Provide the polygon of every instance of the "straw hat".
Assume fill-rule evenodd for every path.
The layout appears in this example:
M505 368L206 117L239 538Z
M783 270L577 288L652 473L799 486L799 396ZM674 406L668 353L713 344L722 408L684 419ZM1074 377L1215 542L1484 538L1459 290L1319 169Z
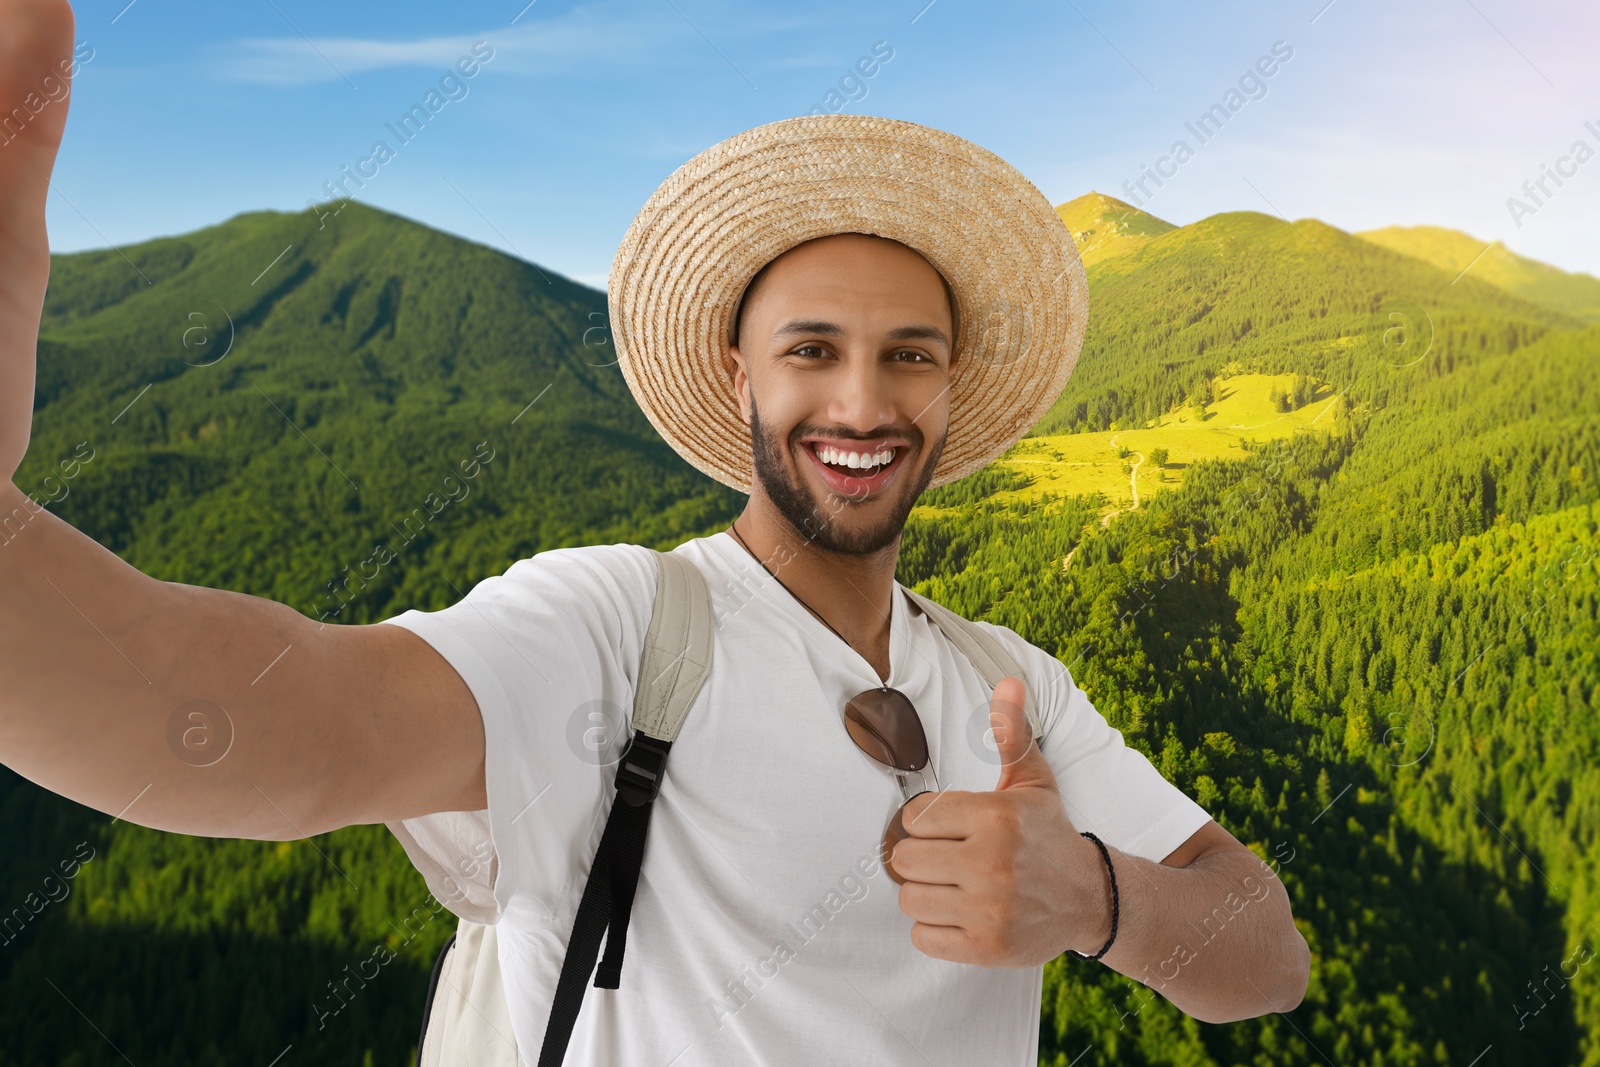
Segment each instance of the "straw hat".
M619 365L636 400L662 437L693 466L726 485L749 493L752 476L752 439L738 407L728 343L733 311L751 277L786 250L820 236L859 231L894 239L918 251L946 278L957 302L948 441L930 484L941 485L977 470L1005 451L1050 409L1075 366L1086 328L1087 290L1084 270L1070 233L1045 196L1013 167L992 153L950 133L900 120L841 114L792 118L756 127L707 148L674 171L647 200L620 243L610 272L607 301Z

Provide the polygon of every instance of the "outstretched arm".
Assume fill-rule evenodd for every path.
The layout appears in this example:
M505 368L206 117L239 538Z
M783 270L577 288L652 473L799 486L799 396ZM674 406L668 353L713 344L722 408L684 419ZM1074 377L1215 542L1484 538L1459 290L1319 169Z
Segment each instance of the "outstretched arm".
M56 793L139 825L197 835L289 840L356 823L377 822L446 810L478 810L487 806L483 775L484 739L476 702L460 677L425 641L399 626L324 626L271 599L151 579L8 484L0 488L0 525L22 513L28 521L0 545L0 762Z
M44 94L71 69L73 17L65 0L0 0L0 762L52 791L132 823L198 835L290 840L354 823L389 821L438 811L484 809L484 738L477 704L463 680L426 642L399 626L321 626L284 605L249 595L154 580L43 508L12 484L31 432L38 326L50 266L44 202L67 111L66 98L33 112L28 93ZM4 124L14 106L30 117Z

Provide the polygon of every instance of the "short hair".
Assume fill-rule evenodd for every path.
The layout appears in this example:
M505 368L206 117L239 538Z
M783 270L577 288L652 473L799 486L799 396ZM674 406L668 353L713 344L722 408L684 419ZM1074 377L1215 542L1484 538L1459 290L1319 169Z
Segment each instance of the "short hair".
M780 254L761 267L751 279L735 302L729 328L730 335L729 340L730 347L738 345L745 305L756 292L763 279ZM951 345L953 360L956 335L959 324L958 306L951 287L943 273L934 267L944 289L948 303L952 325ZM863 234L894 242L915 252L918 250L891 238L881 238L881 235ZM795 247L810 243L808 240Z

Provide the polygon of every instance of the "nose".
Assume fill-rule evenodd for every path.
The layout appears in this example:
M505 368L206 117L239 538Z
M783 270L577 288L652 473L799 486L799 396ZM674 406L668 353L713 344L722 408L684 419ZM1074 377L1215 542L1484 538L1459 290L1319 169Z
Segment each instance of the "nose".
M896 423L891 377L875 353L848 353L842 373L835 376L834 395L829 399L828 416L835 424L866 433Z

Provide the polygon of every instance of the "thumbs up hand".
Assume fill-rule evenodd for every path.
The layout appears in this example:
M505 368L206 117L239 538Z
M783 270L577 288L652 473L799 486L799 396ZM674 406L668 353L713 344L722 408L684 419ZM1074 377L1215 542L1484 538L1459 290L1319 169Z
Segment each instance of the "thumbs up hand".
M1035 742L1023 708L1024 684L1019 678L1004 678L993 690L989 714L1002 764L995 790L986 792L954 790L922 793L906 803L900 816L909 836L894 846L892 870L904 879L898 900L902 911L916 921L911 931L911 943L927 956L988 967L1027 967L1043 964L1068 949L1095 953L1110 935L1110 888L1103 861L1096 846L1078 833L1066 813L1053 769Z

